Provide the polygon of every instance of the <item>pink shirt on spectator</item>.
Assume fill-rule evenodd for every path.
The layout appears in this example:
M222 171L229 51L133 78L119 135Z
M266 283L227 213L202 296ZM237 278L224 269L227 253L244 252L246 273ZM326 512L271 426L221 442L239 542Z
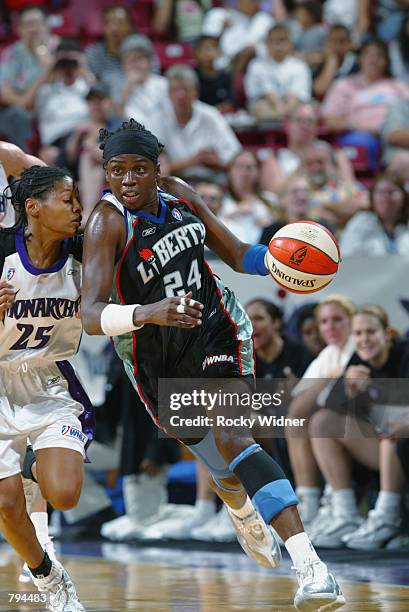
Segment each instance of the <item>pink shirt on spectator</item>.
M321 111L322 117L342 117L350 121L355 128L363 131L380 132L389 106L400 99L409 99L409 85L397 79L387 78L369 84L362 73L347 77L341 78L334 83L328 92L322 104Z

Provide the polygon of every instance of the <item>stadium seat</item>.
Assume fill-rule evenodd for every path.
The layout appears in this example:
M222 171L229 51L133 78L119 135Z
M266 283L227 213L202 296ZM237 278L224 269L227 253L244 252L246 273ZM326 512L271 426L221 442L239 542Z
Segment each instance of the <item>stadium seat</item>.
M70 8L66 8L57 12L50 14L48 18L48 22L52 32L57 35L64 37L70 38L74 38L79 36L79 28L76 20Z
M175 43L165 42L158 42L160 41L154 43L154 48L160 63L162 71L166 71L171 65L181 63L193 66L195 65L195 61L191 47L185 43L173 42Z
M132 8L132 12L135 30L139 33L147 36L151 36L151 27L153 12L153 5L152 0L138 0Z

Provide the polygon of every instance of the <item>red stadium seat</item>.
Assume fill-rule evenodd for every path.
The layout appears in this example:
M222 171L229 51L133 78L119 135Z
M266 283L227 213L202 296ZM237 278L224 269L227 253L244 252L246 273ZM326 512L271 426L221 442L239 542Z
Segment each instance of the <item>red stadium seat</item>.
M173 42L163 42L159 41L154 43L154 48L159 60L162 70L165 71L171 66L175 64L187 64L193 66L196 64L192 49L190 46L185 43Z
M138 0L132 8L133 19L136 32L149 36L152 32L151 31L151 26L153 14L153 4L152 0Z
M351 162L353 167L356 172L368 172L371 170L367 152L366 148L362 146L356 145L348 145L339 147Z

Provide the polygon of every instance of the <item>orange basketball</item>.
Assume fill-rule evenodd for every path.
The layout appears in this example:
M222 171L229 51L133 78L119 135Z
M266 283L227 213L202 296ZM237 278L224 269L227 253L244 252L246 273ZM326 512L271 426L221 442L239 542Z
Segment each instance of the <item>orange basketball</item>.
M320 290L329 284L337 272L340 260L340 253L337 240L330 231L320 224L310 221L298 221L286 225L277 232L270 241L266 257L266 261L272 276L276 282L287 290L296 293L310 293Z

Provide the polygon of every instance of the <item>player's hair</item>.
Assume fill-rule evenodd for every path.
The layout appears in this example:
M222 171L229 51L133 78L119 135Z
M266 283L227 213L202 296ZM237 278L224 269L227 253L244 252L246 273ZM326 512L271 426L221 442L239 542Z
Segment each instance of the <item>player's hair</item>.
M282 321L283 317L283 313L282 309L277 306L276 304L271 301L264 298L255 298L248 302L246 306L246 310L250 305L259 304L264 307L267 313L273 322L277 320Z
M99 131L99 148L103 151L107 142L109 138L115 134L122 132L134 131L139 131L141 135L150 136L153 134L148 130L141 124L132 118L128 121L123 122L119 128L112 132L103 127ZM160 152L164 149L164 145L158 142Z
M68 171L59 167L45 166L33 166L24 170L19 178L13 180L3 192L4 197L10 200L16 212L17 218L13 229L27 225L27 218L25 206L27 198L34 198L43 201L54 189L57 182L70 175Z
M319 313L323 306L331 304L335 305L342 309L350 320L356 312L356 307L352 300L348 297L344 295L340 294L330 294L321 301L316 307L315 312L318 319Z

